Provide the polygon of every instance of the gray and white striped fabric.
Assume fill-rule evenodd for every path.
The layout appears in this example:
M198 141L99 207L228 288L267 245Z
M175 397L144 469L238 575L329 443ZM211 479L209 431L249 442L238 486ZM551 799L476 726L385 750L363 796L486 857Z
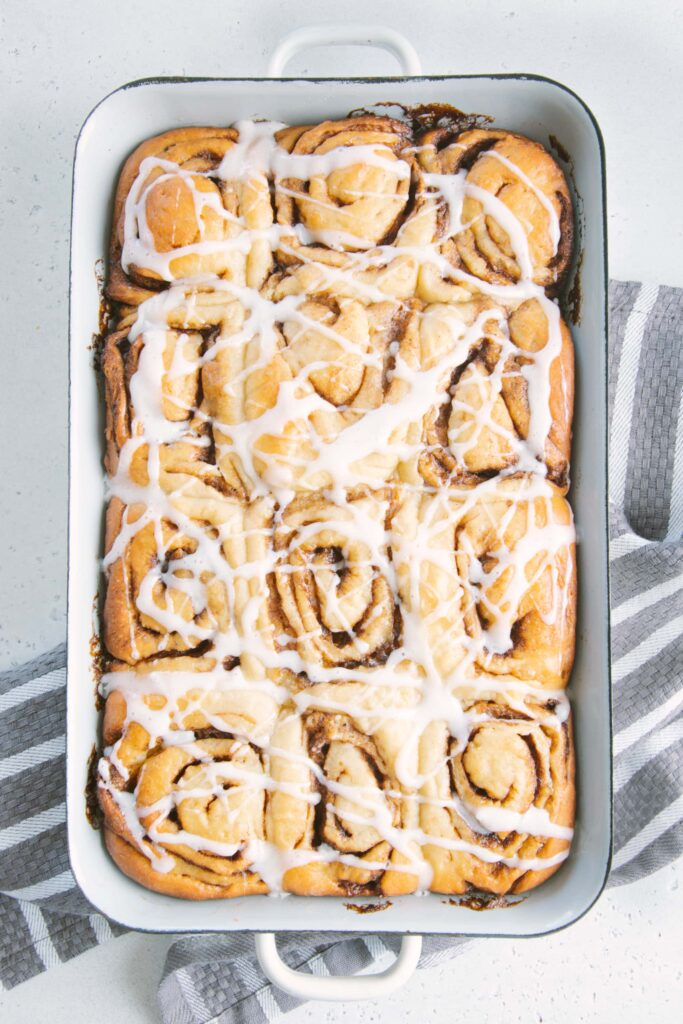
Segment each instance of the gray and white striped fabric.
M670 862L683 851L683 289L613 282L610 289L610 360L612 541L611 546L615 755L615 851L609 885L630 883ZM65 835L64 748L65 650L63 646L20 669L0 674L0 983L8 988L125 931L93 911L76 887L69 868ZM297 1003L269 985L256 967L252 937L241 935L187 937L173 943L158 991L164 1024L230 1024L274 1021ZM331 934L317 936L290 934L282 938L281 951L292 965L317 973L349 973L380 968L399 942L390 936L362 938ZM421 966L431 966L460 952L467 940L448 937L426 937Z

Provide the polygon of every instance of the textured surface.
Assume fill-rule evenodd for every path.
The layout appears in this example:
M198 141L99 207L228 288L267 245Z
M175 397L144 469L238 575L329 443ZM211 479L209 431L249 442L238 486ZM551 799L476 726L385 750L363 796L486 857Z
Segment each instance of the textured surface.
M568 854L574 815L574 761L568 703L544 691L567 683L574 651L576 574L572 512L563 495L568 472L574 370L571 337L544 289L558 288L571 256L573 219L567 182L549 152L536 142L501 131L421 130L382 114L287 128L250 120L229 129L182 128L145 141L127 160L117 188L106 288L116 326L104 343L108 493L102 643L112 661L101 681L107 695L98 783L107 850L124 873L157 892L202 899L283 890L304 895L397 895L425 887L450 896L477 887L498 894L526 892L547 878ZM489 815L504 816L506 835L492 836ZM168 291L147 292L158 276L170 278ZM159 687L172 687L176 695L157 708ZM444 275L443 259L468 277ZM528 813L549 823L529 830ZM261 689L263 672L280 690ZM512 221L504 249L497 236ZM163 876L148 855L163 856Z
M131 35L129 17L113 18L80 2L52 7L10 0L3 8L5 88L2 201L9 243L3 251L5 339L22 338L2 383L8 422L23 424L23 444L2 447L2 470L12 484L3 490L3 519L9 539L3 563L0 650L3 665L18 663L63 638L66 423L66 297L70 163L76 130L93 102L126 79L157 73L260 74L277 37L310 17L310 10L297 3L267 12L243 1L205 11L198 25L189 6L170 2L173 16ZM611 269L613 276L683 284L675 255L680 249L681 226L673 217L675 172L682 142L671 131L672 104L682 69L671 44L681 20L681 7L661 1L647 10L635 2L592 5L585 0L554 12L538 1L513 10L498 0L462 12L442 2L417 27L408 6L381 0L373 6L373 21L387 21L411 35L429 72L531 69L565 81L589 101L603 127L609 159ZM511 1019L608 1019L639 1020L644 1011L662 1021L675 1020L674 995L681 978L676 953L681 941L680 868L672 867L639 884L610 892L584 922L557 936L525 942L473 947L459 962L418 976L400 995L378 1007L364 1007L362 1019L451 1019L456 996L464 1017L498 1021L502 1006ZM49 999L53 1021L88 1021L92 1002L106 994L112 1018L141 1022L156 1020L154 993L168 939L132 936L97 950L0 997L0 1008L11 1022L33 1021ZM332 71L392 73L393 63L388 56L339 50ZM643 194L643 163L633 158L633 133L644 130L657 156L657 186ZM321 51L292 65L293 72L331 73L330 52ZM326 1010L326 1020L355 1019L357 1011L345 1006ZM291 1021L321 1019L320 1007L298 1010ZM332 19L337 11L330 1L316 8L316 21ZM613 77L627 58L629 79L615 90ZM358 19L366 15L362 3L349 0L347 12ZM42 447L49 421L52 441L49 457ZM26 406L42 412L27 423ZM463 994L461 967L467 970L467 992ZM673 87L662 91L662 74ZM467 53L456 42L467 38Z

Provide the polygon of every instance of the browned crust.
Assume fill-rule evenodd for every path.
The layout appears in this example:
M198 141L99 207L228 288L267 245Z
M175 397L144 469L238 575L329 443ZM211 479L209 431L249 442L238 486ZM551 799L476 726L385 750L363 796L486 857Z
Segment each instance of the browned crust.
M221 885L213 885L175 872L163 873L154 869L149 859L114 830L105 826L104 833L106 847L113 860L127 876L150 890L183 899L198 900L229 898L268 893L267 886L255 875L249 872L240 872Z
M313 862L287 870L284 876L283 885L285 891L299 895L324 896L342 896L349 897L378 895L393 896L409 894L415 891L417 884L416 876L408 872L402 872L393 868L380 872L365 871L360 868L350 868L340 863Z

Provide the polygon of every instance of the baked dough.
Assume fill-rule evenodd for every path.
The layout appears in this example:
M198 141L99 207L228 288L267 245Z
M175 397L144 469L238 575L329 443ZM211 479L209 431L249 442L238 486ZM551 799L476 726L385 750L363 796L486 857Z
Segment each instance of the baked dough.
M98 786L107 850L125 873L150 889L183 898L204 899L282 891L311 895L399 895L413 891L521 893L547 879L569 854L574 814L574 760L570 709L565 693L574 654L576 579L574 530L568 490L574 374L572 340L555 300L571 258L573 225L570 193L560 167L538 143L501 130L413 127L407 120L367 114L298 128L252 120L227 128L180 128L143 143L125 164L116 194L107 289L113 315L102 353L109 502L106 514L102 635L107 661L101 687L106 698Z

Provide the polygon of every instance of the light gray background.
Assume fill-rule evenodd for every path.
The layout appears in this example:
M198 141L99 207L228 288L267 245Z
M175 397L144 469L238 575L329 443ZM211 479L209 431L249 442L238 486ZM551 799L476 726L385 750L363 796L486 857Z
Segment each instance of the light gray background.
M541 0L420 0L331 0L275 2L179 0L143 4L131 0L3 1L0 17L0 162L2 350L2 421L0 518L3 552L0 588L0 668L18 663L64 639L65 589L68 256L71 165L76 134L88 111L103 95L130 79L158 75L259 76L279 37L299 25L346 19L387 24L405 33L418 48L426 73L526 71L548 75L570 86L589 103L601 125L607 150L610 269L611 276L683 286L681 183L683 124L681 120L683 8L674 0L564 0L560 5ZM396 998L358 1010L360 1021L512 1021L672 1021L679 1019L683 933L681 869L674 865L644 882L606 895L584 921L559 935L521 942L480 942L452 965L418 975ZM128 936L0 996L0 1016L13 1024L33 1024L49 1011L51 1024L90 1024L100 1007L107 1020L141 1024L156 1020L155 988L168 938ZM291 74L394 74L395 64L388 54L356 48L309 52L290 65ZM357 1011L348 1006L305 1008L292 1016L292 1022L355 1019Z

